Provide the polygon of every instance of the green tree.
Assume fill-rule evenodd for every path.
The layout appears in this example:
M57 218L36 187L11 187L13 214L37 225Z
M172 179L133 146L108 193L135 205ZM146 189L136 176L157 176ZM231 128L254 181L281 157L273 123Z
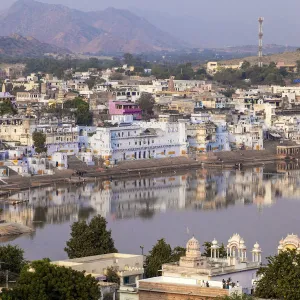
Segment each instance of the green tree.
M2 116L6 114L13 115L15 115L17 112L16 108L14 106L11 102L10 100L5 100L0 103L0 115Z
M225 89L227 90L220 92L226 97L231 98L234 93L235 93L235 89Z
M255 289L256 296L267 299L287 299L300 300L300 294L299 292L300 288L300 255L294 250L288 250L281 253L275 256L271 256L267 258L268 262L266 266L262 267L258 270L257 275L262 277L257 284L256 291Z
M186 250L186 249L178 246L176 247L172 250L171 246L170 245L166 243L165 239L161 239L157 241L157 242L153 247L152 249L146 257L146 261L145 274L147 278L152 277L158 276L163 264L167 263L178 262L180 259L180 257L185 256Z
M114 242L111 236L111 231L106 228L107 223L105 219L101 215L97 215L88 223L85 221L79 221L74 223L71 227L71 237L69 241L67 241L67 247L64 249L67 253L69 258L78 258L82 257L98 255L110 253L116 253L117 251L114 245Z
M39 153L47 152L47 147L45 145L46 139L46 135L44 133L37 131L36 131L32 134L33 142L34 142L35 152L41 154Z
M185 64L181 64L177 66L176 67L173 73L175 77L175 79L182 80L189 80L194 78L195 74L191 63L187 63Z
M296 62L297 70L297 74L300 74L300 60L297 60ZM298 50L297 49L297 51L298 51Z
M236 70L232 69L223 69L218 72L214 75L214 79L220 83L236 87L241 87L243 88L250 84L245 82L245 79L247 79L253 84L275 84L284 85L284 76L287 76L287 74L277 69L276 64L273 62L260 68L257 65L251 66L246 62L244 62L241 68Z
M127 64L129 66L134 65L134 59L133 55L129 53L125 53L123 56L125 64Z
M115 72L120 73L124 73L125 71L125 69L121 68L119 68L115 70Z
M115 81L119 81L124 79L124 76L120 73L116 73L112 74L109 78L110 80Z
M77 125L89 126L92 125L93 120L92 113L90 112L88 107L84 106L79 106L77 109L76 113L75 111L75 116L77 121Z
M93 300L97 300L101 297L97 280L90 275L86 276L84 272L75 271L70 268L68 268L51 264L49 260L43 260L41 261L35 261L23 268L21 272L20 277L15 287L11 290L3 290L1 296L1 300L32 300L36 299L43 300L87 300L85 299Z
M243 61L241 68L242 70L246 70L250 68L251 64L250 66L250 62L246 61Z
M212 242L206 242L203 244L204 250L204 251L202 255L206 257L211 257L211 252ZM221 258L225 257L227 256L227 252L223 243L222 243L219 249L219 254Z
M3 270L7 270L14 273L20 273L26 262L24 258L24 251L20 248L17 246L13 246L9 244L8 245L0 246L0 262L3 263L2 268Z
M120 278L117 272L116 268L112 267L108 267L110 268L107 268L106 273L106 278L107 282L110 282L115 283L119 285L120 285Z
M77 125L89 126L92 124L93 120L92 114L89 110L89 104L86 102L80 97L77 97L72 100L69 100L64 103L64 109L66 110L71 109L75 109L75 116Z
M162 264L169 263L171 259L172 253L172 249L170 245L165 242L165 239L160 239L153 247L152 249L146 257L146 263L145 274L147 278L159 276L159 270L161 270L162 266Z
M148 119L149 117L149 116L153 115L153 110L155 103L155 101L151 94L147 93L142 93L138 102L139 106L143 113L144 118Z
M90 76L89 79L88 78L85 82L88 86L89 90L91 90L95 85L96 80L95 76Z
M165 79L170 77L173 70L174 69L167 65L153 65L152 70L152 75L159 79Z
M170 261L173 262L177 262L181 259L180 258L186 255L186 248L185 248L178 246L176 247L172 250L171 259Z

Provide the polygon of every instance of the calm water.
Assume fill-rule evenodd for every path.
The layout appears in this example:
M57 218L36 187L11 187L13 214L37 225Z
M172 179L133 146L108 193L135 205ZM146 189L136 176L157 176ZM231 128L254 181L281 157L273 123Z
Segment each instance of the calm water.
M64 248L70 233L70 225L77 220L90 218L97 213L106 217L118 250L124 253L140 253L140 245L145 246L145 251L149 250L158 239L165 238L172 246L185 245L192 234L202 243L215 239L226 244L232 233L239 233L245 240L250 252L255 242L259 241L265 257L275 253L280 239L290 233L300 234L299 220L300 204L300 183L299 170L286 171L284 166L273 166L271 170L259 168L242 171L222 171L199 170L149 178L145 177L129 180L97 182L79 186L64 185L22 192L11 196L11 199L29 199L29 204L20 205L15 208L7 203L1 205L4 209L3 218L9 221L22 222L35 228L35 232L29 236L21 236L9 242L18 245L24 249L27 258L31 260L48 257L54 260L67 258Z

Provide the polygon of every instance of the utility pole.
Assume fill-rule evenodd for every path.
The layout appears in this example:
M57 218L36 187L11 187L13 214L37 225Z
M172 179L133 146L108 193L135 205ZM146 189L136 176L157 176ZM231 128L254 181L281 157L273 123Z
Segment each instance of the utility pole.
M142 252L142 256L144 256L144 246L140 246Z
M8 289L8 274L9 274L7 269L6 272L6 289Z

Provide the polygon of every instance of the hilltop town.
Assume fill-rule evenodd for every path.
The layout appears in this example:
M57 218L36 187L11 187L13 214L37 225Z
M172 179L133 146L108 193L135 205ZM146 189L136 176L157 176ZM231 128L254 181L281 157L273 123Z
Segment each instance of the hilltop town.
M106 69L88 68L82 71L66 68L60 78L49 73L37 72L28 75L24 73L24 66L19 64L4 68L0 74L3 81L0 95L1 107L1 176L5 182L5 177L16 175L27 176L55 174L56 171L71 168L75 171L80 171L71 164L77 162L87 170L96 166L107 170L128 162L128 169L136 161L163 159L186 158L189 163L191 159L201 162L224 162L229 161L233 150L241 152L240 159L236 157L236 162L241 162L248 155L253 158L258 156L270 160L297 155L299 138L300 88L295 84L284 86L276 84L251 84L251 79L244 79L245 86L238 87L228 86L219 78L231 70L235 71L230 67L209 61L205 69L198 69L206 79L177 79L173 76L161 79L151 73L156 71L127 64ZM287 74L297 74L297 67L284 69ZM246 64L240 63L235 72L242 72ZM284 66L273 65L274 70L280 72ZM194 72L188 65L182 72ZM278 82L277 74L273 81ZM268 83L273 80L267 76ZM238 79L237 86L243 80Z
M171 66L143 61L140 57L128 54L107 61L94 58L79 60L68 58L33 58L17 63L6 61L0 71L1 84L0 103L0 174L1 196L15 209L2 211L2 217L11 223L0 225L1 237L26 233L32 234L32 221L26 223L29 227L11 226L22 220L32 220L35 213L35 205L32 199L52 199L47 205L49 222L64 220L65 216L74 216L79 210L68 204L71 198L83 202L91 198L97 214L89 223L75 222L72 226L72 235L65 249L70 260L32 262L31 266L38 276L26 285L33 284L44 268L59 272L63 270L77 276L79 271L86 271L85 282L91 285L87 293L95 291L94 300L107 295L121 299L156 299L160 294L165 300L173 294L175 299L227 299L235 295L254 294L270 296L262 288L269 277L264 275L269 269L260 268L264 260L260 244L254 243L250 257L244 240L237 232L230 237L226 247L215 239L202 245L195 237L190 238L185 248L178 247L173 249L161 239L145 257L141 245L142 255L118 253L106 228L106 216L114 210L114 218L121 220L149 213L149 202L158 201L151 213L170 207L199 207L200 199L204 209L223 208L233 201L256 203L258 208L272 204L276 195L296 196L295 190L286 189L287 185L295 186L286 170L298 169L300 130L300 93L298 64L293 66L271 62L260 67L245 60L233 65L212 61L200 66L185 63ZM279 242L276 259L290 255L297 258L300 247L299 236L291 234ZM274 162L283 176L267 183L264 179L264 166ZM182 170L197 168L196 179L189 175L180 175ZM235 185L231 182L229 174L233 169L237 170ZM56 201L64 202L63 211L51 205ZM206 171L218 168L221 175L217 177ZM22 271L19 288L29 275ZM79 186L76 192L71 192L71 186ZM246 171L249 166L256 167L254 171ZM97 186L97 176L104 180ZM24 203L21 212L15 208ZM147 201L137 202L145 195ZM99 241L100 230L104 240ZM27 292L13 289L23 295ZM131 197L135 199L133 211ZM80 234L76 230L84 225ZM67 187L57 188L64 183Z

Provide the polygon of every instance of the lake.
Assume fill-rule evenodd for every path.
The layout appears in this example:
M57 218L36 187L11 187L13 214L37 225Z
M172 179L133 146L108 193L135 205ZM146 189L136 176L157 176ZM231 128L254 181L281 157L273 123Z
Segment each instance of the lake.
M289 167L286 163L268 168L257 168L241 171L236 170L228 171L203 169L166 174L159 174L155 177L145 177L114 181L96 181L77 186L65 184L25 191L11 195L9 199L22 200L29 200L28 204L23 204L15 206L2 202L3 213L1 218L13 222L21 222L36 229L33 234L20 236L9 241L5 240L2 244L9 243L23 247L27 259L32 260L48 257L53 260L68 258L63 249L70 235L70 226L74 221L89 219L94 215L100 214L106 218L117 248L119 252L141 254L140 246L144 246L146 254L159 238L164 238L173 246L184 246L193 234L202 244L215 238L226 245L229 238L235 233L239 233L245 240L249 255L256 241L260 244L264 257L275 254L280 239L290 233L300 234L299 220L300 204L300 180L298 166Z

